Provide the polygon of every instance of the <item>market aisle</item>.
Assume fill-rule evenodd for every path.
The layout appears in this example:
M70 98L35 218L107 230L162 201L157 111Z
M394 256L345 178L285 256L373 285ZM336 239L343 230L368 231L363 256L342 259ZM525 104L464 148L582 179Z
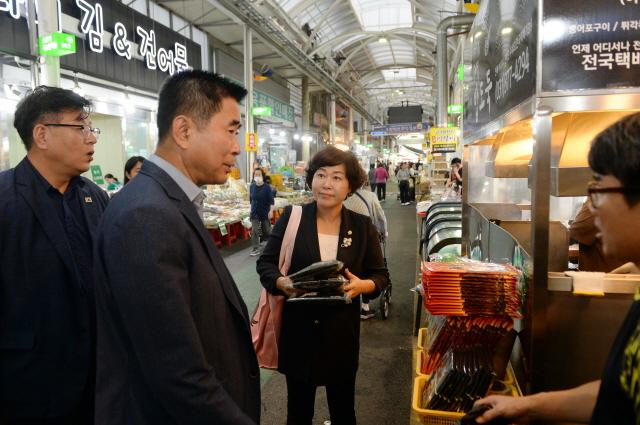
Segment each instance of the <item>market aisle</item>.
M378 317L362 322L360 365L356 391L356 412L359 424L368 425L405 425L409 423L412 379L411 364L413 295L409 290L413 285L415 277L415 248L416 244L415 205L402 207L394 197L388 197L384 207L389 223L389 240L387 246L387 257L393 284L393 297L389 320L383 321ZM255 271L255 257L249 257L250 248L248 242L242 242L240 246L223 249L223 254L250 312L254 308L259 294L258 277ZM266 425L284 425L286 413L286 387L284 377L276 373L267 372L262 375L262 393L263 407L261 424ZM324 388L317 392L315 424L322 424L329 417ZM377 309L377 300L373 304Z

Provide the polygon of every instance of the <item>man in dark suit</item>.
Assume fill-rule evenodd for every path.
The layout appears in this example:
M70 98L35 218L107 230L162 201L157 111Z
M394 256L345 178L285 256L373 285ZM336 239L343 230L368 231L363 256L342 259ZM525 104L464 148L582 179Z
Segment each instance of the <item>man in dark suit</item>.
M14 124L27 150L27 156L14 168L0 174L0 423L4 425L31 424L63 425L92 424L95 368L95 312L93 291L92 248L94 233L108 200L107 194L94 184L79 175L89 169L99 130L92 127L89 117L90 102L69 90L43 86L37 88L19 103L15 112Z
M96 395L96 424L107 425L179 424L192 425L254 424L259 422L260 404L259 370L251 338L247 309L231 276L204 225L200 213L204 195L199 186L224 183L239 153L237 134L240 127L239 101L246 95L245 89L217 75L203 71L185 71L170 77L161 89L157 116L159 139L157 150L143 165L138 175L112 199L98 233L95 256L98 336L98 365Z

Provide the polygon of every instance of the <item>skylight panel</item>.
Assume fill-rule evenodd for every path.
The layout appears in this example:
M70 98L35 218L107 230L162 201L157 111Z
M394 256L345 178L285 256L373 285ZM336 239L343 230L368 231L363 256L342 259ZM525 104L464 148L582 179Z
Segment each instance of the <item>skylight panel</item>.
M398 28L408 28L412 27L414 20L411 5L409 0L350 0L353 8L363 30L367 31L380 32L392 30Z

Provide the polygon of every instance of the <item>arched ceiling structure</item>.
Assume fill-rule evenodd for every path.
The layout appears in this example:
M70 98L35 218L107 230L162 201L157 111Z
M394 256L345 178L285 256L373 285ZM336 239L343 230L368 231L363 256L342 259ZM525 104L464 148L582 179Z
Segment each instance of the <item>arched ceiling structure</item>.
M381 117L389 106L400 106L402 102L422 105L428 116L434 116L434 108L432 84L435 80L435 50L437 26L443 19L463 12L463 0L232 0L154 0L213 36L228 48L242 53L243 28L240 20L231 15L224 5L259 13L277 31L293 44L356 99L372 116ZM311 71L294 66L281 49L259 37L254 37L253 60L258 67L266 63L285 79L294 80ZM312 81L311 90L320 90L322 86L314 86ZM450 55L455 38L451 38Z

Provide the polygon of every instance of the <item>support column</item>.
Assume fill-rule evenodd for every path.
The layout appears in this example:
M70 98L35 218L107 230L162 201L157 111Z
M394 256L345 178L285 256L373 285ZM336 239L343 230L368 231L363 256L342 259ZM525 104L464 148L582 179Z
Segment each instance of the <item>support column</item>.
M302 134L309 132L310 128L311 114L309 90L309 79L307 76L303 76L301 84L302 98Z
M532 211L531 240L533 267L533 288L530 287L528 295L531 301L531 319L529 323L531 339L529 350L529 368L532 372L531 381L531 388L527 389L527 393L543 391L547 386L548 377L546 373L548 361L545 354L545 345L552 342L547 340L546 322L548 301L548 274L550 191L551 173L550 169L551 161L552 110L544 106L539 106L534 117L534 128L533 135L535 143L533 153L533 165L530 176L532 200L531 211Z
M348 129L348 141L346 144L350 146L352 145L354 137L353 116L353 111L352 107L349 107L348 118L349 122Z
M37 36L47 35L60 30L58 2L49 0L37 0L38 12L38 25L37 23L38 32L35 39L37 52ZM57 87L60 87L60 62L59 57L47 56L39 57L40 61L40 84Z
M245 99L245 116L246 132L250 133L254 132L254 127L252 111L253 105L253 78L252 45L252 32L249 26L244 25L244 84L247 91L247 95ZM255 152L246 152L246 171L245 178L247 182L251 181L253 172L252 167L255 160Z
M364 118L362 118L362 124L363 138L363 142L364 146L367 146L368 144L368 124L366 119Z
M32 89L40 85L40 68L39 59L38 36L38 31L36 21L36 0L29 0L27 3L27 19L29 35L30 49L31 53L36 59L32 61L30 70L31 76L31 87Z
M333 146L336 142L335 138L336 128L336 98L335 94L331 94L330 101L330 142Z

